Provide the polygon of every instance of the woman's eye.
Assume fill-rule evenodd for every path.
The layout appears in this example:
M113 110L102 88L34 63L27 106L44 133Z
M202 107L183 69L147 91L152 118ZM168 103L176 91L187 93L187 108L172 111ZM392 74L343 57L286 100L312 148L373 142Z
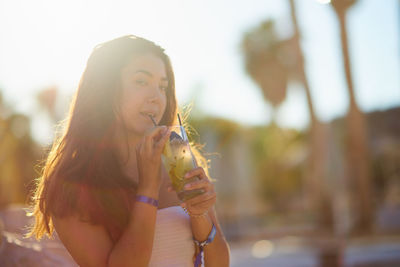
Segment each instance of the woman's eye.
M136 80L135 83L139 85L143 86L147 85L147 81L143 80Z

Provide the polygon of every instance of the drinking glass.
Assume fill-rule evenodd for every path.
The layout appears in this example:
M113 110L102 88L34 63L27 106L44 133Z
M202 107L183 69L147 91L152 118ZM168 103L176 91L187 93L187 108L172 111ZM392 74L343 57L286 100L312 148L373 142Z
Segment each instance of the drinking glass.
M171 133L169 140L166 143L162 155L162 160L171 180L173 187L177 193L178 197L182 202L199 195L205 192L201 189L188 190L184 190L184 185L199 180L199 177L185 178L184 179L184 175L189 171L197 167L196 160L191 150L190 146L184 127L179 125L177 126L169 126Z

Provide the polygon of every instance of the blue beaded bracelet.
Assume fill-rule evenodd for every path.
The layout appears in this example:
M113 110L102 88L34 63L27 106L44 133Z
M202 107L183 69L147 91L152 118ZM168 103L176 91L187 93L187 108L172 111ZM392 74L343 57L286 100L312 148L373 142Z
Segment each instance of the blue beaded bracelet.
M158 207L158 200L157 200L153 198L141 195L136 195L135 201L136 199L136 201L146 203L152 205L156 207Z
M199 246L200 251L196 258L194 266L197 267L203 266L202 265L202 263L204 255L204 247L209 244L214 240L216 233L216 228L214 224L212 225L212 229L209 235L205 241L201 242L197 241L198 240L193 239L196 245Z

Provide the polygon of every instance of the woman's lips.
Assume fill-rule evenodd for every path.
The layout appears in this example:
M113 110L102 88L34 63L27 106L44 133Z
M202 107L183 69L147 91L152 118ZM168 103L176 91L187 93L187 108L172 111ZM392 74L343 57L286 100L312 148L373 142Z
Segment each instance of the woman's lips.
M150 116L155 117L155 112L140 112L140 114L142 114L144 116L149 117Z
M155 121L155 117L156 119L155 113L151 112L140 112L140 114L148 119L153 122L154 119Z

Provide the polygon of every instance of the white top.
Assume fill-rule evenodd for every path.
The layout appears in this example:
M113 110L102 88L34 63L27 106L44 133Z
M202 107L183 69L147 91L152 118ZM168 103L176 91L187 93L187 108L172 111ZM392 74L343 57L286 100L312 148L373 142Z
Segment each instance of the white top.
M150 260L149 267L183 267L194 266L195 246L190 224L190 218L183 210L180 206L172 206L167 208L159 209L157 213L155 232L151 259Z
M180 206L172 206L167 208L159 209L157 213L155 231L152 254L148 267L194 267L195 246L190 224L190 218L183 210ZM48 266L78 266L73 260L55 233L55 239L50 239L44 238L39 242L33 239L23 239L21 234L5 232L0 232L0 266L39 266L43 267Z

